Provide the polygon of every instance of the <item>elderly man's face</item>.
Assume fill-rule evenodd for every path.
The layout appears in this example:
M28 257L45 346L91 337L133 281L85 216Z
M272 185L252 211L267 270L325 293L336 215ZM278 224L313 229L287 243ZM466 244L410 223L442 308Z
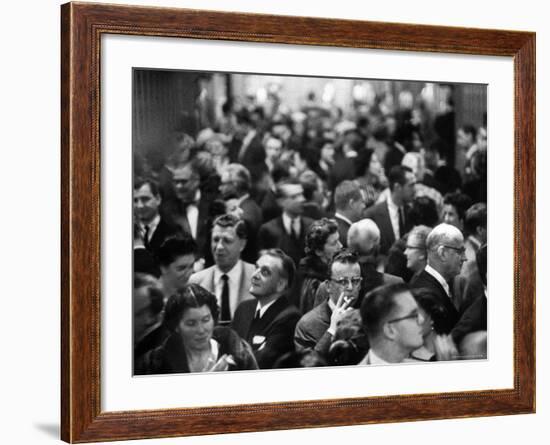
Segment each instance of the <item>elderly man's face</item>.
M330 297L335 304L343 291L351 306L355 303L359 295L359 292L362 279L361 275L361 271L359 263L346 263L334 262L331 269L330 290Z
M407 267L415 272L422 270L426 264L426 251L425 244L420 241L417 236L409 235L407 239L406 247L404 253L407 259Z
M276 138L270 137L265 143L265 147L266 157L272 161L278 160L281 155L282 151L282 141Z
M456 209L454 205L450 204L445 204L442 211L441 216L441 222L452 225L462 231L463 224Z
M258 299L267 298L283 290L281 281L285 279L282 276L282 263L279 258L268 255L262 255L256 263L256 269L252 276L251 281L250 293Z
M446 259L446 267L448 271L449 276L453 277L459 274L462 268L463 263L466 261L466 257L465 253L464 242L462 235L454 236L443 245L443 249L445 249Z
M238 197L238 193L235 181L234 181L229 172L223 172L221 178L219 189L222 197L225 200L227 200Z
M190 203L194 201L200 183L198 174L189 166L184 166L174 171L173 176L174 189L177 197L184 203Z

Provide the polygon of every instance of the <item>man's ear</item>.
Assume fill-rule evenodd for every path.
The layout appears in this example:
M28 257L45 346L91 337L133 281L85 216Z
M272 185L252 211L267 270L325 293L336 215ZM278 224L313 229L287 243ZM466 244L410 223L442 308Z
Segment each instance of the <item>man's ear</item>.
M246 238L239 238L239 239L241 243L239 250L239 252L242 252L246 246L248 241L248 239Z
M393 340L394 339L396 335L396 331L394 328L392 323L384 323L383 328L383 330L382 328L385 337L391 340Z
M277 285L277 292L280 293L284 292L286 289L287 285L287 281L286 279L281 277L282 278L279 278Z

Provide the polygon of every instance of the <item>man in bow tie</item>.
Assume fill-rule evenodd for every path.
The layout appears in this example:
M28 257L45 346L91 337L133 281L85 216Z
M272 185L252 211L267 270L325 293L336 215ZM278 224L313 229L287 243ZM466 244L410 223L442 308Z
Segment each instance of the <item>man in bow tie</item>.
M203 256L207 248L208 234L210 211L210 206L206 199L204 199L199 188L200 182L200 176L194 164L191 162L183 165L173 170L172 182L175 195L175 199L163 202L161 209L162 216L169 222L178 226L181 230L190 234L197 244L197 251L199 256Z

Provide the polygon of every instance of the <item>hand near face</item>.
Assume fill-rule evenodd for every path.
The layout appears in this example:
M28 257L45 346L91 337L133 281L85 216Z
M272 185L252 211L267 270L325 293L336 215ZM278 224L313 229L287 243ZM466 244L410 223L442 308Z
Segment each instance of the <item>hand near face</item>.
M349 314L354 308L349 307L353 300L353 299L347 296L345 292L342 292L339 297L335 307L332 313L331 317L329 330L335 333L339 322Z

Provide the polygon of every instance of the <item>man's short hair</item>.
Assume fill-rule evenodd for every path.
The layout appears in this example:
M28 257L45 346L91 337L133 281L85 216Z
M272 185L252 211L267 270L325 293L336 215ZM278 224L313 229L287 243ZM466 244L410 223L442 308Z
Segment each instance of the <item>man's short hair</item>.
M292 185L298 185L302 186L299 180L298 179L290 178L286 178L278 183L276 187L275 194L276 199L283 199L287 197L287 196L284 190L285 186Z
M241 239L248 239L248 232L246 222L238 217L232 214L224 214L217 217L213 222L212 227L217 226L224 228L233 227L237 235Z
M469 207L465 214L464 223L464 228L468 234L475 234L477 227L487 228L487 205L481 202L471 205L473 206Z
M173 263L178 258L185 255L196 254L197 246L195 241L190 234L185 232L176 238L167 239L161 246L158 251L157 255L160 265L166 267Z
M396 184L405 185L407 181L406 172L413 173L412 169L406 166L398 165L394 165L390 170L388 176L389 186L391 191L393 191Z
M156 278L151 275L143 273L134 273L134 296L137 289L146 289L146 296L149 301L148 307L151 314L156 315L160 313L164 306L164 296Z
M293 283L296 268L293 259L284 252L278 248L266 249L268 250L263 251L263 255L268 255L280 259L282 266L281 274L287 281L287 290L291 288Z
M237 163L233 163L228 165L224 168L223 173L227 173L229 176L231 181L235 183L236 188L242 193L246 193L250 190L251 184L251 177L250 173L248 169L242 165Z
M444 223L442 223L437 226L431 230L426 239L426 249L428 252L436 250L438 246L444 244L451 238L455 236L462 235L459 229L452 225Z
M380 334L384 319L391 313L395 306L395 296L404 292L410 291L409 285L402 283L397 283L379 286L367 293L364 298L360 308L360 312L364 327L370 340Z
M335 234L338 230L338 225L334 220L327 218L322 218L322 219L314 221L307 230L305 238L305 250L306 254L314 254L318 250L323 250L325 244L330 235Z
M350 200L361 200L362 197L359 185L356 181L348 180L343 180L336 188L334 194L335 209L345 209L349 204Z
M169 298L166 305L164 316L164 324L169 330L173 332L179 324L186 310L193 308L200 308L205 305L209 307L215 323L217 323L219 311L216 298L213 294L197 284L191 283L184 286Z
M138 190L143 186L148 184L151 191L151 192L155 197L159 197L160 195L160 191L159 186L157 181L152 178L146 177L137 177L134 181L134 187L133 185L134 190Z
M444 205L452 205L456 209L458 216L461 221L465 221L465 216L467 209L471 206L472 202L471 198L467 195L463 193L459 192L452 192L454 193L449 193L445 195L444 200Z
M357 255L353 252L348 249L343 249L334 256L330 264L329 271L332 271L332 268L335 263L348 264L359 264L359 260Z

